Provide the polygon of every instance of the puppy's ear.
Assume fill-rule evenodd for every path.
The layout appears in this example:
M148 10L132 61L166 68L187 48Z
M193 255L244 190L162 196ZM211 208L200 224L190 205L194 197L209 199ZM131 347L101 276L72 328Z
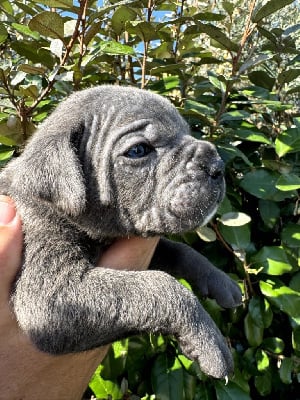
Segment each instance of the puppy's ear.
M22 156L17 161L17 173L14 173L13 186L17 186L17 193L21 192L23 196L30 196L38 198L51 203L65 214L72 216L77 216L85 209L86 199L86 194L84 178L80 162L76 152L76 148L69 135L53 136L43 138L39 133L31 142L25 150Z

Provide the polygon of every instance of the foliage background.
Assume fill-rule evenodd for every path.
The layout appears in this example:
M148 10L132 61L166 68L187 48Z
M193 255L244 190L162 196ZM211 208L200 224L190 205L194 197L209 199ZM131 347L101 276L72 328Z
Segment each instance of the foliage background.
M151 90L169 98L189 122L194 135L214 142L226 164L227 182L227 195L214 220L206 227L173 239L186 241L207 256L212 262L239 282L244 294L244 304L236 310L222 310L213 300L201 300L230 343L235 361L235 374L226 384L203 375L196 365L182 356L173 338L150 336L135 337L115 344L104 362L97 370L86 393L86 397L122 399L219 399L299 399L300 364L300 293L299 250L300 246L299 205L300 95L299 2L289 0L249 1L141 0L110 1L100 2L82 0L73 4L72 0L0 0L0 163L4 164L13 154L17 155L36 127L61 100L72 91L104 83L133 85Z

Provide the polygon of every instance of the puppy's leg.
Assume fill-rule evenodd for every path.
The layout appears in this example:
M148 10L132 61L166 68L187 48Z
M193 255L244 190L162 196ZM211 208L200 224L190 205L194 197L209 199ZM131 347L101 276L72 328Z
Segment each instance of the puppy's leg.
M162 238L157 246L156 251L152 260L150 268L163 270L179 278L184 278L197 290L204 296L214 298L222 307L229 308L235 307L241 304L242 298L240 289L237 284L222 271L213 266L205 257L185 244L175 242Z
M56 354L87 350L139 332L158 332L174 335L178 338L183 351L187 356L198 361L203 371L210 375L220 378L230 374L233 366L231 354L219 330L193 294L169 275L160 271L120 271L94 267L89 261L87 255L92 250L92 244L76 241L73 233L63 232L62 225L58 234L52 230L50 236L46 225L44 231L26 235L27 249L24 268L17 282L13 296L13 305L20 325L40 350ZM30 249L30 243L35 243L34 247Z

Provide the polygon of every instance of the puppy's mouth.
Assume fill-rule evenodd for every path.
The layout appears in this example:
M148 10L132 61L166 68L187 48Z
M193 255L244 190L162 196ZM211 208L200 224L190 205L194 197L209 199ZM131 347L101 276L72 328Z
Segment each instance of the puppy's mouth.
M212 217L215 213L221 201L223 200L225 189L224 179L220 179L218 183L211 184L209 176L206 181L201 185L192 181L182 183L174 189L170 195L170 198L168 206L168 210L170 214L177 218L181 225L185 225L188 229L192 229L197 226L206 224Z

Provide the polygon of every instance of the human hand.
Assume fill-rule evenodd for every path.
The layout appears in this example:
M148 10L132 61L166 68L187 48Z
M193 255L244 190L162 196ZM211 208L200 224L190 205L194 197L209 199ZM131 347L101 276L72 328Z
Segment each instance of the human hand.
M26 336L20 330L9 303L10 289L21 264L22 244L22 237L21 222L15 210L12 200L5 196L0 196L0 361L1 365L0 382L0 400L5 399L16 400L21 398L25 400L37 400L41 398L52 400L79 400L87 386L91 376L106 354L108 346L86 352L58 356L54 356L40 352L34 347ZM159 238L146 239L140 238L126 238L117 241L106 251L99 262L99 266L106 266L117 269L147 269Z

